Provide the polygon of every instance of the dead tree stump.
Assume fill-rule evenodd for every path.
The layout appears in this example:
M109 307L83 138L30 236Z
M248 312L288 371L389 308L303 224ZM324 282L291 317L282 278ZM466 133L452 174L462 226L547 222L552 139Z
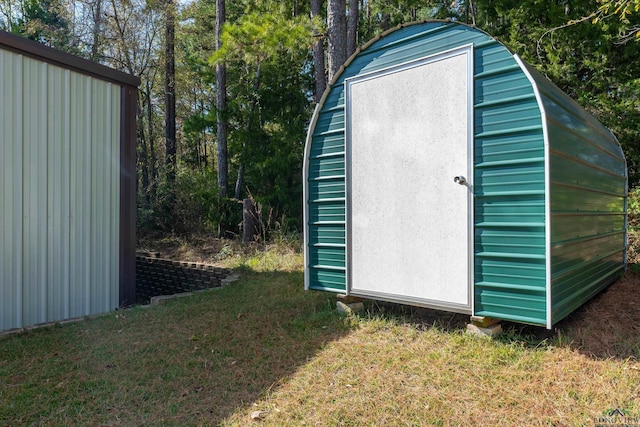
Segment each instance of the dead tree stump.
M248 243L254 241L259 234L259 227L258 214L255 202L252 198L247 198L243 200L242 241L244 243Z

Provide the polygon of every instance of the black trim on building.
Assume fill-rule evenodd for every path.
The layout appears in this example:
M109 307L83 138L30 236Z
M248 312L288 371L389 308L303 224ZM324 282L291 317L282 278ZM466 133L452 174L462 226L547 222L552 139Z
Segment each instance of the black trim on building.
M137 88L140 84L140 78L128 74L91 61L82 58L15 35L4 31L0 31L0 47L13 52L34 58L88 75L92 76L121 85L133 86Z
M136 239L136 125L137 88L122 86L121 91L121 114L120 177L120 231L119 284L120 306L128 306L136 303L136 283L135 279L136 257L135 251Z

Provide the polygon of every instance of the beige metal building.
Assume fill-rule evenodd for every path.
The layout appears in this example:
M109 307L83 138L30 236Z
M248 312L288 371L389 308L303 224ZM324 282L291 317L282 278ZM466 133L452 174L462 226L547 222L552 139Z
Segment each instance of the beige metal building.
M106 312L135 302L135 192L136 92L140 79L4 32L0 32L0 331Z

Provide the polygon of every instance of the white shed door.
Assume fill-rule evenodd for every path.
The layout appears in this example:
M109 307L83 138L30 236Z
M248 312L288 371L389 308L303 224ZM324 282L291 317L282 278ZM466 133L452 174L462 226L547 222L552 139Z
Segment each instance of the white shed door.
M470 46L346 81L347 123L347 174L348 292L355 295L471 313L471 275L472 185L473 168L470 129L472 122L472 50Z

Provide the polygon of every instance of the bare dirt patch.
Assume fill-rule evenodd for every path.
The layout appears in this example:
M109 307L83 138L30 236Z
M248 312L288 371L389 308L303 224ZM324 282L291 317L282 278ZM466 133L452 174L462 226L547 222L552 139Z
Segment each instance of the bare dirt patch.
M619 280L557 325L558 334L565 334L572 342L571 346L590 356L601 358L608 358L613 357L625 359L629 358L640 359L640 274L636 270L638 265L632 264L623 278Z
M192 234L188 235L157 235L139 236L137 242L137 250L144 252L158 252L164 258L181 261L187 261L211 264L220 264L221 261L233 254L248 253L255 251L257 244L243 244L237 240L225 239L221 239L209 234Z

